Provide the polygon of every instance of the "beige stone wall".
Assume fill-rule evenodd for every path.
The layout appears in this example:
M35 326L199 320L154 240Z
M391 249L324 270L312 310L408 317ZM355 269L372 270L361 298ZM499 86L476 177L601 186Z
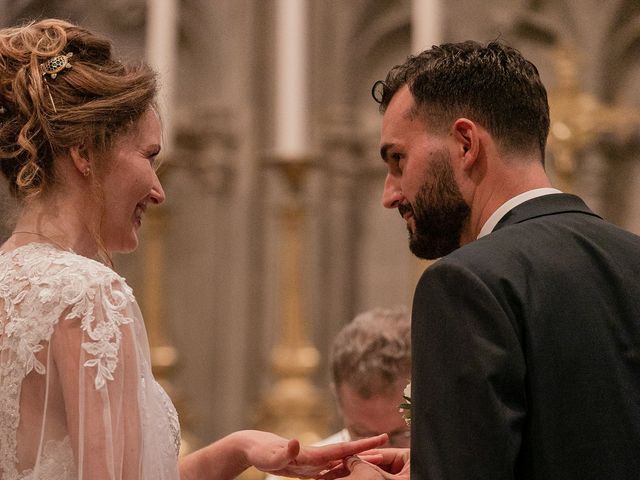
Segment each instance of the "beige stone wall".
M274 9L272 0L181 0L176 102L173 107L176 166L163 178L167 190L163 308L167 334L181 356L174 382L184 395L192 429L201 441L209 441L236 429L252 426L251 409L271 380L267 356L279 335L278 326L282 311L280 284L282 231L277 217L288 200L281 177L264 166L273 146ZM405 228L398 214L381 208L381 189L385 170L376 150L380 117L370 95L371 85L410 52L410 1L316 0L311 2L310 29L311 150L318 165L306 181L303 203L307 213L303 236L303 276L300 283L304 314L311 337L323 357L316 381L324 386L327 345L335 332L357 312L379 305L410 304L412 289L422 266L407 253ZM577 50L579 88L606 105L640 111L640 17L632 1L569 1L450 0L443 3L444 40L504 38L534 60L550 89L559 84L552 53L555 46L568 43ZM573 188L604 216L632 231L640 232L640 127L606 131L575 152L578 163ZM144 0L123 0L95 3L90 9L81 1L1 1L4 24L36 12L77 20L114 38L124 56L135 58L144 56ZM144 230L141 249L136 254L117 258L117 267L132 284L145 311Z

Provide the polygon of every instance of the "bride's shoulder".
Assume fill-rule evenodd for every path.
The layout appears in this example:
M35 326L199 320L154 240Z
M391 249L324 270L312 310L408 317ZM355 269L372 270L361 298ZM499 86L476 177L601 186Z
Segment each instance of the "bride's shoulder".
M61 268L54 268L56 275L62 279L62 284L70 288L74 286L78 294L83 293L93 298L99 293L110 305L114 305L114 297L118 297L116 304L123 301L134 302L133 291L124 278L108 266L98 261L67 251L58 250L56 259L53 263L54 267L60 266Z
M96 297L96 292L101 294L109 300L115 296L121 297L119 303L123 300L130 302L134 301L133 293L131 288L123 277L109 267L99 262L66 250L62 250L47 244L30 244L3 255L4 275L13 277L13 285L21 284L23 288L46 289L40 295L41 299L48 298L68 305L81 299L85 301Z
M134 322L139 314L132 291L121 276L104 264L54 247L38 244L0 253L0 304L4 305L5 318L0 318L0 323L5 322L5 330L14 333L0 349L6 348L19 349L18 341L25 343L33 355L39 343L50 339L55 329L63 336L78 331L87 333L91 341L83 341L81 347L89 353L104 357L106 363L108 351L118 352L121 334L117 332L122 325ZM79 321L81 329L77 328Z

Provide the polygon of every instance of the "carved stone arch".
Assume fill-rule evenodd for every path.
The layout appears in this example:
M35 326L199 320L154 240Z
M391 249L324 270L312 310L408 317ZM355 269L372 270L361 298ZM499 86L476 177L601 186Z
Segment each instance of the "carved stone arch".
M383 79L390 67L405 60L406 56L410 51L410 10L408 2L368 1L349 3L349 9L338 3L325 15L341 15L329 26L333 29L328 35L334 35L333 41L327 40L327 45L331 51L330 61L332 65L328 77L329 87L321 86L329 89L325 95L329 100L322 113L324 134L322 139L325 148L340 143L355 155L362 158L362 148L370 144L367 132L370 128L362 118L368 115L376 120L376 131L378 116L376 106L370 94L372 85L376 80ZM328 34L323 32L323 39Z
M321 27L316 29L315 42L322 69L326 69L329 61L331 67L328 72L331 88L338 91L332 93L332 102L353 105L361 93L357 79L370 70L370 61L367 57L375 46L379 46L380 39L387 37L389 32L406 30L407 42L409 38L410 14L409 3L405 0L401 2L397 1L362 0L346 3L337 1L328 8L313 7L314 19ZM407 43L406 52L410 49ZM390 65L384 64L385 69Z
M601 77L601 96L608 104L624 106L628 111L640 112L640 4L634 0L617 1L617 11L609 26L600 73ZM625 133L612 138L604 138L597 145L607 156L606 189L612 199L606 212L607 216L617 223L635 232L640 232L640 215L638 189L640 184L640 121Z
M612 102L624 92L628 77L640 66L640 5L636 0L619 1L617 11L607 33L607 48L603 60L601 72L604 77L602 83L603 87L602 92L603 98Z
M396 57L395 63L401 63L410 52L410 29L411 21L409 8L380 9L374 14L370 11L354 27L350 41L352 47L350 54L352 61L348 64L350 69L347 73L347 78L358 78L364 72L386 72L391 65L386 59ZM361 98L360 90L353 92L353 98ZM360 88L358 81L349 85L353 88ZM371 89L365 89L368 95ZM384 51L384 56L379 54Z
M637 92L640 38L640 9L634 0L614 0L607 2L575 2L563 1L528 2L517 14L512 30L517 42L529 45L538 50L539 58L531 58L539 67L549 92L562 85L563 77L553 59L558 47L567 48L573 51L569 59L575 70L575 83L572 94L588 97L599 104L600 122L612 122L613 112L620 112L637 102L637 96L628 92ZM627 128L622 120L619 125L613 124L604 128L591 121L593 130L587 143L579 146L573 153L579 165L575 173L575 189L600 213L615 223L624 224L634 206L626 200L630 197L630 182L620 181L634 176L633 147L628 145L628 135L621 132ZM580 113L573 111L568 118L577 117ZM552 105L552 123L557 118ZM524 54L531 54L529 48Z
M323 235L320 241L323 252L323 304L317 307L322 310L323 335L327 345L340 327L358 312L377 305L388 306L407 302L413 288L404 284L409 266L407 249L399 248L390 253L381 251L387 244L405 245L406 235L396 213L383 209L380 199L385 169L378 152L380 114L370 94L374 81L384 78L389 68L403 61L410 52L410 2L372 0L345 2L336 0L327 11L320 8L315 13L320 22L314 38L321 60L313 66L321 73L319 87L324 103L319 105L322 121L319 135L322 151L321 161L325 173L326 187L321 217Z
M355 6L353 10L355 21L351 32L352 40L365 37L363 36L368 32L383 32L389 29L386 25L394 26L400 24L410 25L410 2L406 0L400 1L394 1L364 0Z
M352 30L350 57L346 76L349 80L350 96L353 100L359 139L362 146L362 168L372 172L384 170L383 165L379 160L377 149L380 121L377 106L371 95L372 85L378 80L383 80L391 67L403 62L410 53L411 39L411 24L410 9L408 3L393 2L393 4L378 5L376 10L372 8L366 11Z

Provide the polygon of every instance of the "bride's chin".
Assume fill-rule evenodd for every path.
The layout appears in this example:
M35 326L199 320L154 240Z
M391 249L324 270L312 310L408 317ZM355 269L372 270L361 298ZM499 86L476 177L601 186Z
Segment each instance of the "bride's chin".
M134 238L136 239L132 241L125 245L119 249L118 253L126 254L134 252L137 248L139 243L137 237Z
M126 254L134 252L137 248L139 244L138 236L134 230L128 237L119 239L117 242L113 242L105 243L104 248L110 253Z

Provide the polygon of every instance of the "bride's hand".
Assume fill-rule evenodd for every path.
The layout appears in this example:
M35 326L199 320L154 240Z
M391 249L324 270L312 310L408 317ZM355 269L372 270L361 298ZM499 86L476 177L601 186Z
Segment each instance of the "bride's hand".
M308 446L301 446L298 440L288 440L271 433L258 431L244 431L245 445L244 450L248 464L255 466L259 470L275 475L302 478L312 478L319 477L324 472L341 464L343 459L352 455L381 446L389 439L386 434L354 441L316 447Z

